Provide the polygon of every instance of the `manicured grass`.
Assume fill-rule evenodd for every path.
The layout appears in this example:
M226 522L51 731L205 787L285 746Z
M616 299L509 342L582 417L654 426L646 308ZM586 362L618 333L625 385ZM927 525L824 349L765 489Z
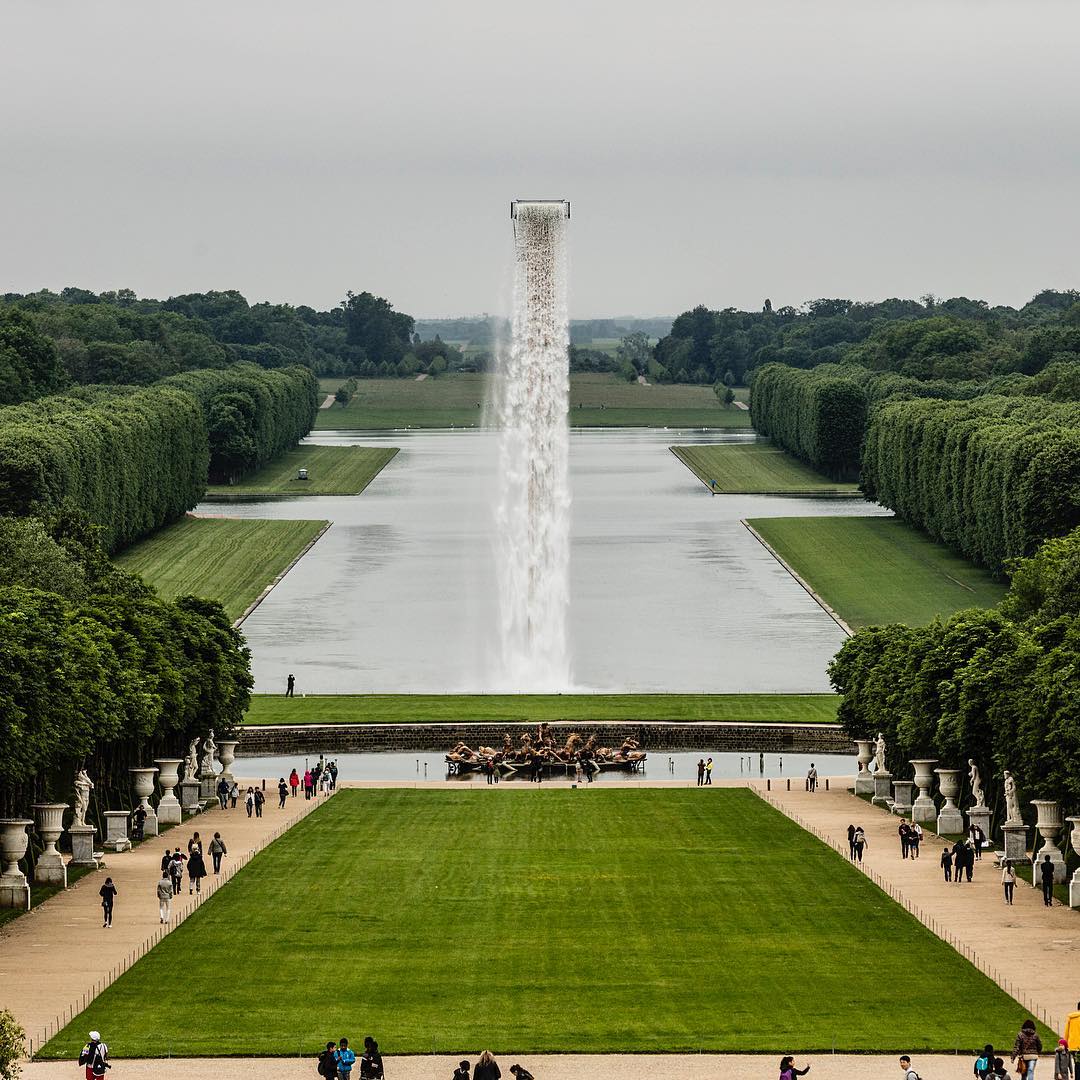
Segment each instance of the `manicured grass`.
M965 608L994 606L1004 595L1006 586L953 552L895 518L842 517L752 519L749 523L851 627L896 622L918 626Z
M747 790L504 790L469 791L344 790L263 852L46 1045L43 1057L72 1057L92 1027L107 1032L114 1056L313 1054L329 1037L374 1033L385 1053L495 1053L721 1051L917 1051L969 1049L987 1039L1003 1045L1025 1013L994 984L827 847Z
M484 407L489 375L460 373L417 381L413 379L359 379L357 392L347 408L334 407L319 411L316 422L317 430L350 430L407 427L477 427L492 421ZM610 374L576 374L571 376L569 421L572 426L628 426L750 428L749 414L742 410L722 407L710 387L676 384L641 387ZM326 381L327 393L333 382Z
M196 595L220 601L234 621L319 533L327 523L323 521L199 518L188 516L119 554L114 560L126 570L140 575L163 596Z
M715 482L713 490L720 493L791 494L858 494L857 484L834 482L765 440L754 442L709 446L672 446L672 452L708 486Z
M305 445L289 451L254 474L233 485L209 485L206 495L208 500L247 495L358 495L398 452L397 448L372 448L352 446L337 447ZM308 480L297 479L300 468L308 469Z
M839 699L831 694L664 695L660 694L600 695L317 695L287 698L283 695L253 695L245 722L250 724L367 723L400 723L454 721L509 721L530 722L568 720L693 721L835 723Z

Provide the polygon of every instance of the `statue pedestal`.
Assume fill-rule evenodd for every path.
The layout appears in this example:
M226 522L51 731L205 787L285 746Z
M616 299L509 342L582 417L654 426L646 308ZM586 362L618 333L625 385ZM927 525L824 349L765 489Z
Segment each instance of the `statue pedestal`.
M30 886L23 874L21 884L14 880L9 883L5 875L0 877L0 909L30 910Z
M962 835L965 831L964 819L963 814L958 807L947 805L938 813L936 831L939 835Z
M874 790L872 805L890 808L892 801L892 774L886 770L881 770L873 774Z
M1027 827L1021 823L1006 823L1002 828L1005 840L1005 858L1010 861L1017 862L1027 862L1028 858L1026 839Z
M873 796L874 790L874 784L873 775L868 771L863 771L856 776L854 789L856 796L869 795Z
M158 816L151 808L147 813L143 826L143 838L155 837L159 835L159 823Z
M894 781L892 785L893 789L893 813L901 815L908 815L912 809L912 796L915 785L913 781Z
M94 849L94 839L97 830L94 826L74 824L67 829L72 842L72 858L69 865L76 866L88 866L97 869L100 864Z
M103 845L104 849L116 852L122 852L130 849L132 845L128 835L128 811L104 811L104 816L106 820L106 838Z
M1080 908L1080 869L1074 873L1069 885L1069 904L1070 908Z
M986 840L990 841L990 830L991 812L989 808L985 806L974 806L969 808L967 812L968 816L969 827L976 826L980 827Z
M34 881L38 884L67 888L67 868L62 856L58 853L44 853L38 858L34 868Z
M162 797L157 808L157 821L159 826L180 824L182 820L182 813L180 801L172 793Z
M216 787L218 780L217 775L212 773L208 775L204 773L200 777L199 800L217 799Z
M200 798L201 786L199 781L185 779L180 783L182 807L184 812L190 814L199 813L202 809Z

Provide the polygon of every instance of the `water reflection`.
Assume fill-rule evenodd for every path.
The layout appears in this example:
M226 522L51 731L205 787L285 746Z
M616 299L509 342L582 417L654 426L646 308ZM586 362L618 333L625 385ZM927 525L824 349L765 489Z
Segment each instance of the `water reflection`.
M743 517L881 513L859 500L712 495L668 450L670 444L745 440L754 436L654 430L573 431L570 452L572 490L570 643L574 682L582 689L622 691L725 692L805 692L829 690L824 668L843 640L842 631L739 523ZM500 690L492 676L497 631L491 513L496 435L492 432L323 433L309 441L321 444L398 445L402 450L360 498L305 498L206 506L207 513L280 518L330 518L335 524L244 624L258 692L283 691L287 672L296 672L298 693L385 692L479 692Z

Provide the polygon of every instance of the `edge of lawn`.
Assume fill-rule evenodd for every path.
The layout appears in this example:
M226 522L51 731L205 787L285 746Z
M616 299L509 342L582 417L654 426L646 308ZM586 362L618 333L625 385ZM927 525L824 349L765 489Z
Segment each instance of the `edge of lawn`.
M381 473L400 451L400 447L354 447L358 449L381 451L386 454L385 459L373 473L365 479L355 491L329 491L316 488L299 491L272 491L242 483L237 485L207 485L202 501L227 504L236 501L260 501L264 499L279 499L303 497L353 497L361 494ZM331 449L354 449L353 447L331 447ZM298 451L305 447L296 447ZM319 447L319 443L312 446Z
M706 476L684 451L701 448L699 447L686 447L672 444L669 449L685 467L689 469L702 483L711 494L739 494L809 498L828 497L845 498L862 497L862 492L856 488L836 488L822 487L811 489L749 489L720 486L712 488L709 481L716 478Z

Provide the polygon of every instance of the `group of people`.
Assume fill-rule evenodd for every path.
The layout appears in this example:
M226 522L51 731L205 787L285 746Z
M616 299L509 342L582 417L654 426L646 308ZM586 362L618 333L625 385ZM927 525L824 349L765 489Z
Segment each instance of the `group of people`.
M278 790L281 809L286 805L285 801L289 796L296 797L302 784L305 799L310 800L320 794L327 794L335 789L338 772L336 761L325 763L320 759L313 768L306 768L301 777L296 768L291 771L287 784L284 776L279 779Z
M697 786L712 786L713 760L711 756L706 759L699 759L697 766Z
M973 879L974 864L981 856L981 852L974 847L969 840L958 839L951 848L944 846L940 859L940 864L943 870L944 880L959 883L965 879L970 883Z
M350 1047L348 1038L341 1038L337 1044L332 1041L327 1042L325 1048L318 1056L317 1069L318 1074L328 1080L351 1080L352 1072L357 1060L356 1052ZM377 1041L368 1035L364 1040L364 1049L360 1059L360 1080L382 1080L384 1073L382 1058Z
M185 869L188 877L189 895L201 893L201 881L207 874L201 835L197 830L188 841L186 856L178 846L171 852L167 847L160 863L161 875L156 888L159 905L159 920L162 925L170 922L172 898L181 893ZM228 854L226 846L219 832L215 832L207 847L215 874L220 873L223 858Z
M235 779L229 780L224 778L220 778L216 787L216 791L219 803L221 809L236 808L239 797L239 786Z
M918 822L910 823L902 819L898 828L902 857L906 859L910 858L915 859L919 858L920 848L923 837L923 829Z
M864 829L861 825L848 824L847 832L850 861L862 863L864 851L869 846Z
M501 1070L490 1051L485 1050L481 1055L475 1066L472 1066L472 1080L501 1080ZM470 1061L462 1060L454 1071L452 1080L470 1080ZM533 1074L519 1064L513 1064L510 1069L511 1074L518 1080L534 1080Z

